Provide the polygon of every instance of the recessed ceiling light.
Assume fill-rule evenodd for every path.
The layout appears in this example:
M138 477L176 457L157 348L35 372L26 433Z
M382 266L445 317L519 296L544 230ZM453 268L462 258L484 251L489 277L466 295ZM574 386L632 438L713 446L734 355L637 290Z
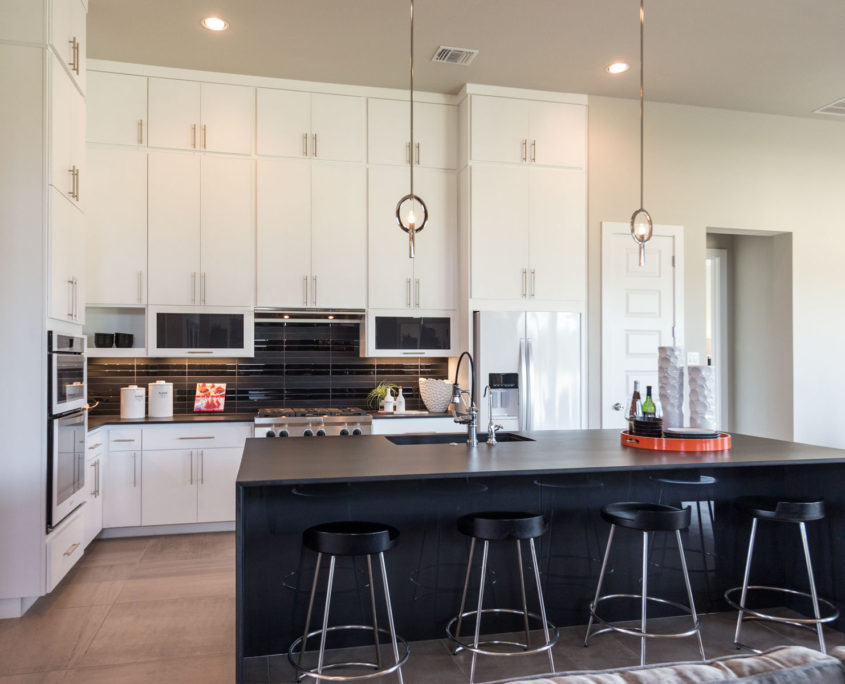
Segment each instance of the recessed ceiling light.
M622 62L615 62L606 67L606 71L611 74L619 74L624 72L629 69L629 64Z
M202 20L202 26L210 30L215 31L222 31L227 29L229 25L226 21L218 17L212 16L211 17L207 17Z

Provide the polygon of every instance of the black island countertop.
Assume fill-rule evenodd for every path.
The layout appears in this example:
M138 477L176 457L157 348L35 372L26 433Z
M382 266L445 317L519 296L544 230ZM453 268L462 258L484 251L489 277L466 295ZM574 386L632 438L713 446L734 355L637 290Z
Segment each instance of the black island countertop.
M733 435L731 450L714 452L661 452L642 450L621 445L619 429L528 432L517 433L534 441L501 442L492 448L481 442L477 448L467 447L464 434L454 435L457 445L441 444L396 445L385 436L372 435L346 440L247 440L237 481L239 486L252 486L317 482L336 482L442 478L501 475L532 475L574 472L746 466L775 466L791 464L845 463L845 450L836 449L742 435Z

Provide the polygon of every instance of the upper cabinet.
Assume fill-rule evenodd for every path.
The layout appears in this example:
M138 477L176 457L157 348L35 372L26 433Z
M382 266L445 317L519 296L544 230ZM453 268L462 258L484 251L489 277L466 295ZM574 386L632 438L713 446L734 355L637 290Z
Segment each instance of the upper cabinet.
M85 137L84 133L86 110L85 99L75 87L55 55L51 56L50 67L51 95L50 94L51 171L49 183L78 207L82 207L85 190L84 185L87 180L84 176L85 156Z
M86 6L82 0L50 0L50 43L56 54L72 77L81 91L85 93L86 83L86 54L87 50L86 35Z
M257 151L258 155L309 158L330 161L364 162L366 123L365 101L363 97L257 88Z
M431 168L455 169L457 165L457 107L452 105L418 102L414 104L414 144L412 150L409 133L409 102L371 98L368 101L368 160L370 164L408 165L413 157L414 165Z
M584 168L586 160L586 109L585 105L473 95L471 101L470 157L472 161L515 163L576 168Z
M127 145L145 145L147 136L147 77L141 76L92 71L88 75L86 99L87 107L87 142Z
M251 154L253 150L254 128L254 89L246 86L203 83L176 79L150 78L148 106L149 116L148 144L152 147L159 147L188 150L193 149L225 153Z

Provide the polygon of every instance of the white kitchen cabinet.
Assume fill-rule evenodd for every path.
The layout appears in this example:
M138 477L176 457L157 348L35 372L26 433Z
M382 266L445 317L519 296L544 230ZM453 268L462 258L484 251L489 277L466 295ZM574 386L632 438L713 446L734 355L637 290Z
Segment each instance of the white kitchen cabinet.
M243 446L235 448L216 448L199 450L199 475L197 491L197 522L207 522L230 521L235 519L236 499L236 480L243 452Z
M87 142L127 145L145 145L147 137L147 77L134 75L92 71L88 75L86 96L87 112Z
M81 91L85 93L86 83L86 59L87 47L86 36L87 12L85 4L80 0L50 0L50 43L69 74L73 77Z
M85 305L85 242L84 217L80 210L54 188L50 188L49 193L50 229L50 268L49 273L50 281L49 318L75 323L84 323Z
M404 417L394 417L384 418L374 417L372 425L372 435L390 435L424 433L456 433L456 442L464 443L467 432L466 426L455 423L451 416L445 414L441 417L415 417L411 413Z
M429 222L416 239L416 258L409 259L407 234L400 230L395 219L395 205L400 198L409 192L407 169L386 166L370 168L369 275L369 309L454 310L457 302L457 204L455 176L453 172L421 168L415 174L415 193L425 201L429 211ZM422 220L422 208L416 204L415 213ZM403 208L405 215L410 209L409 202Z
M258 161L257 226L258 306L361 309L366 307L366 173L363 167L329 163L310 163L297 160L263 160Z
M50 184L75 204L82 206L82 197L86 194L84 169L85 165L85 99L74 86L70 78L60 65L55 55L51 55L51 70L50 125L51 147Z
M112 439L102 472L103 505L103 528L124 527L133 527L141 525L141 477L142 457L140 446L127 450L121 448L131 444L125 443L116 444Z
M192 450L181 449L169 450L145 450L143 454L141 522L142 525L176 524L196 522L197 509L196 488L199 475L196 452Z
M72 567L77 563L84 553L84 536L85 530L84 505L72 513L55 529L46 537L46 574L47 584L46 589L48 593L54 589Z
M148 104L149 122L148 144L153 147L160 147L178 149L198 149L201 145L201 84L193 81L158 78L150 78L148 85Z
M257 88L257 153L261 155L311 158L329 161L363 162L364 158L365 136L365 101L363 97L325 94Z
M89 145L87 159L90 201L86 215L87 228L86 233L86 300L89 305L137 305L146 303L147 249L147 151L124 147L110 147ZM92 78L90 91L95 92L95 82Z
M471 100L471 125L470 158L474 161L489 161L513 163L525 163L528 157L529 125L529 104L527 100L497 97L472 95Z
M86 485L87 491L84 509L84 544L85 548L99 534L103 526L103 509L102 488L105 447L103 434L99 432L89 434L86 444Z
M446 169L455 169L457 165L457 106L444 104L416 102L414 108L415 147L411 151L408 120L410 103L404 101L369 98L368 103L368 160L370 164L408 165L412 155L416 166Z
M586 107L582 105L537 101L531 103L529 114L529 132L531 140L530 151L532 164L584 169L586 162Z
M243 86L208 83L203 83L201 89L202 108L201 145L202 149L211 152L246 154L252 154L254 145L255 97L255 88Z

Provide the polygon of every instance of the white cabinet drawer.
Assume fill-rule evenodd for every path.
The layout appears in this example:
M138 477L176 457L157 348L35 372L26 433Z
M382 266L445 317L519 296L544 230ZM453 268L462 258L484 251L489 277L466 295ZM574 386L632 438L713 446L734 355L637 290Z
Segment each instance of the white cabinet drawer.
M242 448L246 439L252 435L252 423L219 424L199 423L201 424L186 424L175 426L144 428L143 434L144 451L167 449L193 449L237 447Z
M83 555L84 547L84 505L78 509L55 530L47 537L46 544L47 574L47 592L52 591L67 573Z
M141 437L142 433L141 429L126 429L120 428L116 429L112 428L109 433L109 451L132 451L141 449Z
M105 430L97 430L96 432L88 434L86 440L86 453L85 458L86 462L91 461L98 458L102 459L106 451L106 447L109 436Z

